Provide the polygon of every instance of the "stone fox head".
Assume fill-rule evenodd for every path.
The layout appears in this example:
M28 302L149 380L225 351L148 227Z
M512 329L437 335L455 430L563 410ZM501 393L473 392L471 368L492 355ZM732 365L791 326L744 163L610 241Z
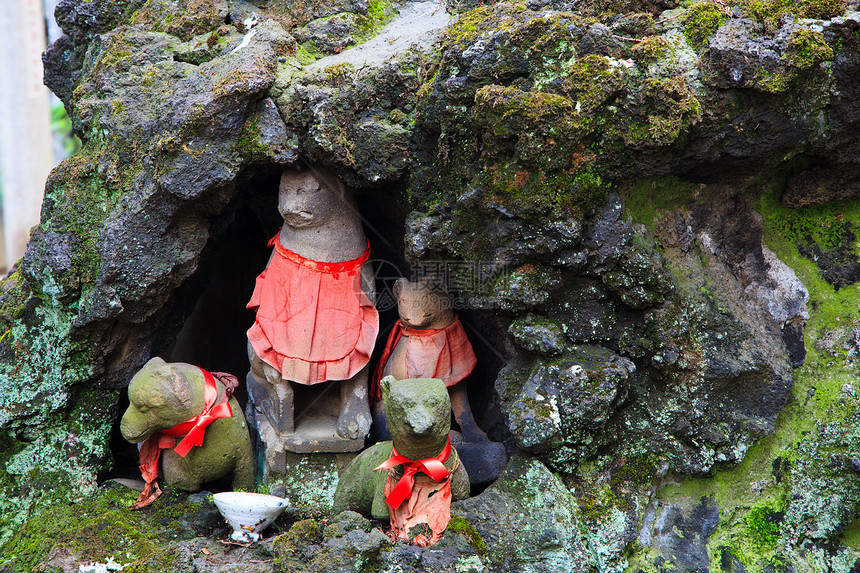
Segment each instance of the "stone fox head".
M447 440L451 422L451 407L449 395L442 381L437 379L411 379L398 381L389 375L381 381L382 394L387 414L388 426L393 438L394 446L398 452L413 459L425 458L437 455L443 448Z
M168 363L157 357L147 362L129 383L128 394L130 404L121 421L121 432L125 439L133 443L139 443L144 441L157 431L166 429L191 419L204 409L204 380L202 372L195 366L183 363Z
M402 278L397 280L393 288L393 292L398 303L398 312L401 322L405 327L415 329L435 329L447 327L454 319L454 314L447 290L437 281L430 279L424 279L412 282Z
M335 176L319 168L299 171L285 170L280 181L278 206L279 212L288 227L299 228L318 226L343 217L345 212L351 216L355 213L352 196L344 184Z

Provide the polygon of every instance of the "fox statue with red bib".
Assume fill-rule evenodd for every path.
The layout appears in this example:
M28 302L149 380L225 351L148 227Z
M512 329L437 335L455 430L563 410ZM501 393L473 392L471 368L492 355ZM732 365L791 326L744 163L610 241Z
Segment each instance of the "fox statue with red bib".
M378 314L374 306L375 291L369 259L369 247L350 190L332 174L317 168L302 171L286 170L280 179L278 209L285 223L270 243L274 248L267 267L258 277L248 308L256 312L255 322L248 331L248 351L251 367L247 382L255 425L265 447L302 453L358 451L362 448L371 420L368 402L368 364L379 328ZM321 393L328 389L330 381L337 381L339 400L313 400L297 414L295 401L296 387L317 387ZM320 404L334 404L334 412L320 411Z

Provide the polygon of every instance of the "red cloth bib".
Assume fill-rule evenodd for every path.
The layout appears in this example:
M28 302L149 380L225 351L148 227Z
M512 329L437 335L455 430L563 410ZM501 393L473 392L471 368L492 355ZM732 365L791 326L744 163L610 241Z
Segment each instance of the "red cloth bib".
M452 501L451 476L460 463L458 459L450 472L443 465L450 455L452 448L449 441L442 452L434 458L414 461L398 454L392 446L392 456L376 468L389 470L384 489L389 510L391 529L390 536L393 541L410 541L409 533L412 528L425 523L431 531L429 536L422 533L414 537L410 542L422 547L434 544L439 541L444 533L450 520L450 506ZM404 474L398 479L393 468L404 464Z
M378 312L361 288L360 269L369 256L369 246L362 256L351 261L327 263L310 260L283 247L276 236L268 243L275 246L275 252L267 268L257 277L255 289L247 307L256 311L256 321L248 331L248 339L258 356L281 373L283 378L302 384L310 385L330 380L346 380L359 372L369 361L379 329Z
M408 337L406 352L406 368L407 378L434 378L441 379L447 387L453 386L471 373L477 364L477 359L460 320L455 316L454 321L443 329L414 329L404 328L400 320L395 323L374 374L371 385L371 397L376 400L381 399L381 389L379 383L382 378L386 363L404 334Z

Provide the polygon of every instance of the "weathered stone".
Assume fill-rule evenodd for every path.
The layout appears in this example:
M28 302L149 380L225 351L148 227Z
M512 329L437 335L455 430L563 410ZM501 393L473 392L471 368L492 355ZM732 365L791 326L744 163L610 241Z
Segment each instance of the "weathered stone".
M449 442L451 403L444 385L440 379L411 379L397 380L389 375L380 382L388 426L392 436L392 441L381 442L362 452L343 470L334 499L334 511L352 510L377 519L386 519L391 513L384 491L387 480L399 480L406 468L400 465L387 471L376 470L377 466L390 457L394 450L411 460L421 460L438 456ZM467 498L470 489L469 478L456 449L452 448L448 458L443 463L449 472L451 499L456 500ZM405 511L407 518L430 517ZM417 475L416 480L430 480L429 475ZM412 537L409 531L402 532Z
M707 544L711 535L719 524L719 509L704 498L700 503L691 507L678 506L671 504L660 504L649 508L646 514L644 527L640 533L640 542L653 548L659 555L654 561L654 565L659 566L664 563L670 563L679 572L698 573L710 570L711 562L707 548Z
M348 13L341 13L325 19L311 21L305 28L297 32L297 39L302 42L310 41L321 51L329 53L338 53L348 46L354 43L352 34L356 25L356 16Z
M2 410L27 423L12 422L18 435L39 434L39 442L11 449L8 470L22 483L48 473L57 481L64 472L76 484L94 484L94 473L105 458L118 392L152 353L153 335L164 325L177 287L196 271L203 248L210 234L210 217L226 206L235 190L233 180L252 160L252 152L241 145L243 133L254 134L257 127L246 125L246 116L253 115L255 103L273 83L278 50L286 40L283 30L264 21L254 42L234 53L227 53L199 66L172 60L176 38L121 25L109 32L100 26L117 26L119 16L109 10L127 5L78 2L62 8L82 7L76 21L89 22L73 46L62 39L64 56L47 62L61 63L75 85L61 88L78 134L85 140L83 151L57 168L47 183L43 226L35 231L19 275L32 284L47 282L26 305L31 313L5 341L27 364L10 357L2 366L0 402L17 404ZM258 160L284 161L285 140L254 147ZM6 390L6 377L13 368L22 394ZM99 376L100 392L91 395L89 383ZM283 121L268 115L255 125ZM77 396L73 409L66 406L70 391ZM74 439L59 440L60 434L75 435ZM211 230L223 229L223 217ZM199 200L200 209L185 207ZM86 414L76 408L86 404ZM3 515L24 516L15 511Z
M331 513L340 470L352 460L355 454L315 453L300 454L281 450L268 456L265 462L263 478L270 493L287 499L291 507L296 509L296 515L303 517L319 518Z
M217 394L209 404L205 398L207 391L206 373L198 367L183 363L168 363L157 357L150 360L130 381L128 393L130 405L121 419L121 431L124 438L135 444L143 444L154 435L156 441L160 439L161 432L196 419L217 403L229 405L229 412L209 424L205 429L201 444L196 444L182 456L171 448L162 450L160 463L166 482L181 489L196 491L204 484L226 476L231 476L233 488L247 490L255 488L254 466L247 424L238 401L232 396L233 388L228 392L225 383L212 379ZM140 501L148 505L149 501L142 496ZM158 476L158 466L152 469Z
M860 475L854 470L851 457L860 447L860 438L854 430L858 416L855 412L844 418L818 424L812 438L804 440L797 448L799 456L791 470L794 477L784 511L780 518L785 520L785 527L807 538L818 540L831 538L847 529L860 515L860 506L854 500L860 487ZM855 398L849 394L843 393L840 397L840 401L854 402Z
M508 414L508 426L521 449L551 457L553 466L564 468L566 461L575 464L577 459L585 456L593 439L592 434L603 428L616 407L626 396L629 378L636 368L631 361L617 356L604 348L580 346L555 360L521 364L514 363L503 370L496 382L496 389ZM566 451L567 455L559 459L558 451Z
M391 442L380 442L363 451L346 467L337 483L337 488L333 500L333 512L339 512L349 510L357 511L384 521L388 516L388 507L384 504L381 494L387 473L373 470L391 456Z
M205 492L190 496L168 488L155 505L141 511L129 511L129 506L138 493L109 481L92 492L86 499L45 508L37 520L17 532L0 557L0 568L9 572L30 571L34 566L65 573L99 570L108 571L124 567L141 566L152 571L174 571L181 573L200 571L215 573L246 571L257 573L271 572L273 555L269 541L260 542L239 553L217 540L228 536L229 530L211 500L211 494Z
M335 516L329 525L323 528L322 524L311 520L299 521L292 526L289 531L274 540L275 571L279 573L310 573L320 571L372 573L378 571L395 570L407 573L429 573L435 571L453 572L460 571L483 573L488 571L480 555L484 551L479 539L472 536L469 531L456 532L448 531L438 543L428 548L392 543L378 527L370 528L371 523L352 512L346 511Z
M560 353L564 350L565 344L564 336L561 328L557 323L533 314L529 314L524 318L513 322L509 328L509 332L517 343L526 350L547 355L555 355Z
M182 352L176 332L220 360L247 325L234 301L248 298L229 284L260 273L267 255L248 246L265 243L279 224L264 213L275 210L273 174L302 157L323 163L358 188L358 208L399 270L439 261L474 273L457 300L469 304L460 314L481 337L473 391L477 411L497 423L486 427L513 450L517 447L504 422L530 376L566 354L545 354L543 336L519 331L530 312L560 326L563 339L552 328L550 349L596 344L636 367L612 401L607 387L588 405L598 428L579 430L583 442L548 447L542 455L573 488L596 570L617 572L629 567L645 570L685 566L670 553L702 556L667 532L665 552L635 544L640 521L658 486L639 475L662 476L690 490L693 506L708 497L720 510L720 522L706 542L711 568L752 571L850 571L858 560L850 425L857 371L854 238L860 229L855 204L860 99L857 1L695 2L659 15L659 9L674 7L675 1L533 1L482 6L470 0L450 4L455 20L434 1L395 6L401 16L376 39L318 60L320 54L295 41L301 26L344 12L362 18L389 4L376 2L67 1L57 11L68 36L46 52L46 81L63 99L85 147L49 179L42 222L12 285L0 291L1 524L24 517L36 496L69 498L56 484L84 484L87 492L110 456L110 437L119 390L153 352ZM396 546L382 566L368 556L364 568L492 569L463 536L450 531L435 554ZM493 394L492 380L507 365L499 381L512 395ZM547 426L534 434L554 444L557 429ZM377 551L367 536L348 551ZM295 567L324 567L311 552Z
M147 28L154 31L166 33L186 41L199 34L213 30L226 22L228 4L227 0L145 0L129 19L130 24Z
M145 0L131 0L118 2L114 0L63 0L57 4L54 15L60 28L78 44L88 41L93 35L105 32L120 24L135 10L143 4Z
M255 411L255 425L264 447L267 459L283 450L300 453L359 451L372 422L368 403L369 361L379 326L378 312L373 305L375 294L367 240L349 188L327 171L313 167L304 171L285 170L279 184L278 211L284 222L275 240L274 249L266 268L257 278L248 307L256 313L255 322L248 331L248 354L250 370L246 378L250 400ZM308 324L320 325L338 322L339 331L321 332L309 342L302 339ZM310 267L306 261L322 264L340 263L344 268L337 274ZM309 404L298 406L296 386L305 387L312 396ZM336 382L338 392L328 392L331 380ZM273 105L269 112L278 117Z
M591 560L588 550L582 540L576 513L576 503L562 483L538 461L520 454L513 458L505 472L497 482L478 496L453 504L453 514L474 528L487 548L487 560L496 569L509 571L528 570L548 573L560 570L585 573L590 570Z

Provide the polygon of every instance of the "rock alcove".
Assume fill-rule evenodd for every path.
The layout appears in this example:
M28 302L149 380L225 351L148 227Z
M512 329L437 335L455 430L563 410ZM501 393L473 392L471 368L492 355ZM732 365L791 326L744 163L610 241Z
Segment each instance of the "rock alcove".
M230 372L242 379L249 369L246 332L255 315L244 307L251 296L256 276L265 268L271 249L265 245L283 223L277 212L277 189L283 170L311 166L300 161L296 166L264 165L253 166L241 172L231 184L234 196L214 218L218 221L202 250L197 268L171 295L161 326L152 334L150 356L162 356L169 362L188 362L212 371ZM403 183L393 182L384 188L356 190L357 204L370 244L377 286L381 328L371 365L373 369L398 312L392 288L399 277L416 278L431 272L446 273L446 261L430 261L411 267L404 257L405 226L407 211ZM467 382L470 398L481 426L488 429L497 440L509 436L493 399L493 383L506 358L497 348L503 348L504 335L478 326L488 324L479 312L471 311L455 289L451 303L463 314L461 319L472 336L480 364ZM139 478L136 447L122 439L117 419L110 437L110 448L114 463L110 470L100 474L99 481L118 477ZM236 394L243 409L248 399L243 383ZM118 404L120 413L128 406L127 396L121 391ZM216 489L230 486L227 482L213 485ZM476 485L476 493L484 488Z

